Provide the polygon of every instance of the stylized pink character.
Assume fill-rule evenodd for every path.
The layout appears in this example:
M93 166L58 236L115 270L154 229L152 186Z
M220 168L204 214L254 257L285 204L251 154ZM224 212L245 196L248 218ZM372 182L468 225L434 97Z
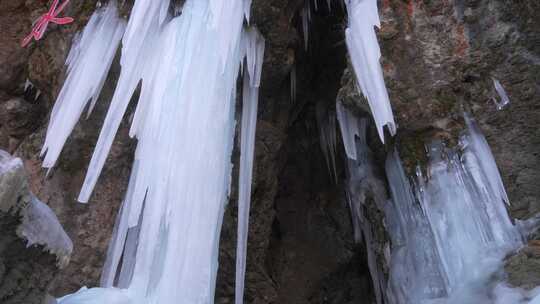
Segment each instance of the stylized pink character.
M23 40L21 44L22 47L26 47L31 41L33 37L36 41L41 39L43 36L47 27L50 22L61 25L72 23L74 19L70 17L66 17L58 18L57 16L59 15L69 2L71 0L67 0L58 7L59 0L54 0L52 5L48 12L37 19L31 33L26 37Z

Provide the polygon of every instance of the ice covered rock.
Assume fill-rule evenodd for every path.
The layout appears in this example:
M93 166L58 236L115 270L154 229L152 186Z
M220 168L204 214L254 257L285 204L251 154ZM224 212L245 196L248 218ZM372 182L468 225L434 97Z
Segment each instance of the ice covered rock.
M37 199L35 196L31 195L30 201L22 212L22 223L18 228L17 233L20 237L27 240L27 246L40 245L46 250L57 257L58 266L62 268L66 267L69 262L73 248L73 244L71 240L64 230L53 211L45 204Z

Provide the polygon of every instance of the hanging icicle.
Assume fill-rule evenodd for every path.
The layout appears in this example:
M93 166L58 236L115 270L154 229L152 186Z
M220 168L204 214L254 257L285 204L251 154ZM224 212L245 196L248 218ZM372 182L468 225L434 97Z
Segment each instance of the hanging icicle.
M349 21L349 25L346 31L346 42L348 47L349 53L359 86L363 94L367 99L371 109L381 141L384 143L384 126L386 125L391 136L396 135L396 125L394 120L387 90L384 81L383 73L380 62L381 54L374 27L376 26L380 28L380 23L377 5L377 0L346 0Z
M264 39L256 28L250 28L245 31L244 37L247 59L246 71L244 71L242 120L241 125L241 144L238 205L238 229L237 240L235 304L243 304L244 287L246 267L247 247L251 194L255 141L255 135L257 119L258 97L264 54L265 43Z
M45 156L43 166L50 169L54 166L69 135L86 107L89 116L98 99L126 26L124 21L119 18L115 1L111 1L106 7L97 10L90 19L84 31L75 37L69 54L66 61L68 75L60 92L53 108L47 132L46 139L41 152Z
M140 304L213 303L221 222L230 188L231 160L235 122L236 82L241 62L246 57L240 179L237 287L237 304L242 302L245 263L258 95L264 52L264 40L255 28L248 29L242 36L243 21L250 2L241 0L187 0L181 15L172 19L166 15L170 0L136 0L123 39L121 66L122 71L79 198L86 203L96 182L128 103L138 83L142 80L142 88L130 132L138 141L134 163L126 196L117 219L101 281L103 288L85 289L60 299L61 304L82 303ZM75 124L85 105L71 100L56 104L60 108L76 105L78 110L66 112L64 117L52 114L48 141L70 132L54 125L66 120ZM68 62L79 62L86 41L84 33L80 44L75 44ZM96 60L92 57L86 61L102 68L99 75L105 77L110 63ZM90 23L85 32L93 38L103 29ZM79 82L66 82L66 91L80 90L83 84ZM70 66L70 73L78 72L81 78L96 76L74 68ZM104 12L112 11L114 2L110 1ZM66 140L54 142L59 151ZM87 99L99 93L92 87ZM88 46L102 46L101 40ZM107 50L114 53L112 42ZM119 41L121 34L114 37Z

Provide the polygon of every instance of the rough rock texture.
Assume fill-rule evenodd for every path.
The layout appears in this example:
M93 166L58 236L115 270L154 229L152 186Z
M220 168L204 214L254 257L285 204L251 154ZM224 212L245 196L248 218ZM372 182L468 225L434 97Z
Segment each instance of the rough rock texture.
M530 241L526 247L506 261L505 270L508 274L508 281L511 285L521 287L530 290L540 285L540 241L536 240L537 241Z
M385 78L398 128L398 135L389 146L383 147L373 135L370 144L378 156L382 168L385 152L392 146L397 146L409 174L413 174L417 164L425 169L425 143L437 138L446 141L448 145L455 145L459 134L464 127L462 112L468 110L476 117L491 147L500 170L512 204L509 210L511 217L522 219L530 218L540 212L540 190L537 186L540 170L538 151L540 147L539 135L540 67L540 19L534 15L540 7L539 1L505 1L501 0L447 1L385 0L380 2L382 25L379 34ZM350 108L360 112L369 113L366 101L356 93L353 76L349 68L345 71L339 96ZM512 104L499 111L491 98L497 97L492 78L498 79L509 94ZM510 277L521 276L524 268L507 267ZM522 253L514 260L513 265L524 259ZM384 256L380 247L376 252L378 256Z
M353 243L352 229L343 194L343 154L338 152L338 184L330 179L319 145L315 109L319 105L331 112L340 86L339 97L358 112L369 113L366 103L354 90L353 77L347 68L343 32L346 23L343 11L336 0L330 13L322 1L310 24L310 47L304 52L301 20L298 13L305 3L300 0L254 0L251 22L259 27L267 43L261 90L246 279L246 303L373 303L364 245ZM511 212L514 217L527 218L540 211L539 162L540 21L534 14L540 10L540 3L535 0L384 0L379 2L383 28L379 32L386 80L399 129L397 138L387 146L381 146L373 129L368 136L376 163L382 165L389 146L398 145L409 171L424 160L424 141L438 137L453 144L463 126L461 108L470 109L478 120L491 145L512 202ZM73 34L84 25L94 8L95 0L72 1L65 13L77 19L75 24L62 27L51 25L44 39L24 50L17 45L30 29L31 22L47 9L47 1L18 1L0 0L0 147L15 153L23 159L31 177L30 188L55 211L74 243L74 251L70 266L61 272L49 289L54 296L72 292L84 285L97 286L117 210L127 185L134 143L127 135L130 113L125 117L93 196L87 206L75 203L119 70L116 62L91 119L81 121L68 141L56 167L47 178L41 167L39 152L44 139L48 115L64 77L64 62ZM234 295L234 265L236 241L236 192L235 188L225 217L221 244L216 303L232 303ZM386 241L381 213L368 202L368 219L377 227L375 247L381 262ZM490 99L495 95L491 77L499 79L509 94L512 104L499 112ZM297 95L294 104L290 98L291 70L296 69ZM133 1L126 1L121 11L126 16ZM35 87L24 92L24 83L27 77ZM514 267L509 272L521 273L523 268Z
M22 60L11 60L9 65L0 64L0 74L10 76L9 86L0 86L0 147L14 152L23 159L31 178L29 184L31 190L54 210L75 245L70 265L60 273L48 288L52 295L60 295L78 290L82 285L97 286L116 213L127 185L134 143L129 139L127 132L128 123L126 119L117 137L104 171L90 204L84 205L75 202L78 194L114 88L114 80L118 74L118 66L114 67L109 81L105 85L102 96L89 120L81 121L72 134L59 160L57 167L47 176L42 168L39 153L44 140L49 112L60 89L64 73L64 64L74 32L82 28L95 8L96 1L72 1L64 13L77 19L74 24L61 27L51 24L43 40L33 43L25 50L19 46L20 40L30 32L32 21L48 9L48 1L0 1L0 25L0 52ZM29 79L35 87L24 92L25 79ZM39 98L35 99L38 90L42 92Z
M47 295L51 283L58 271L57 258L54 254L48 253L42 245L27 247L27 240L21 236L21 229L24 230L23 219L31 206L33 197L28 188L27 177L21 159L14 158L4 151L0 149L0 229L2 233L0 237L0 302L7 304L17 304L21 303L36 304L41 304ZM68 261L68 256L59 257L59 262ZM24 224L30 226L33 224L28 222ZM57 226L57 221L50 224ZM60 233L66 234L58 227ZM68 251L72 248L64 248Z

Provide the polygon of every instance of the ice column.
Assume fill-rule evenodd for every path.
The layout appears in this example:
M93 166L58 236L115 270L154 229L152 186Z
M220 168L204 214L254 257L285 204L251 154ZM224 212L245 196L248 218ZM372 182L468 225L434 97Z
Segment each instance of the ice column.
M180 16L171 19L166 13L170 1L136 0L124 38L122 54L122 72L94 154L81 196L82 201L87 200L98 176L120 122L135 88L142 78L142 88L130 131L138 140L128 189L117 220L101 282L104 288L83 289L79 292L60 299L61 304L81 303L172 304L214 303L214 292L218 263L218 248L222 219L230 188L231 160L235 123L236 82L242 60L247 57L242 130L242 149L240 193L241 219L238 233L244 236L239 251L244 258L240 259L239 276L243 276L245 264L245 240L249 207L257 101L265 42L255 29L247 30L242 39L242 28L248 1L238 0L187 0Z
M388 94L384 81L383 73L380 62L381 54L374 27L380 27L380 23L377 5L377 0L346 0L348 14L349 24L346 30L346 41L349 53L359 86L363 94L367 99L371 109L381 141L384 142L384 132L383 128L386 124L391 135L395 135L396 129Z
M50 169L55 165L63 146L86 107L89 115L97 101L125 29L125 22L119 18L115 1L111 1L103 8L97 9L90 19L82 34L78 34L74 39L72 47L66 62L68 75L53 108L44 144L41 153L45 155L43 166Z
M243 39L247 58L247 64L244 72L243 93L243 101L241 131L241 145L238 206L238 228L236 262L236 279L235 304L242 304L243 300L246 264L250 204L255 142L255 135L257 119L258 97L262 67L264 55L265 42L262 36L256 28L250 28L245 31Z

